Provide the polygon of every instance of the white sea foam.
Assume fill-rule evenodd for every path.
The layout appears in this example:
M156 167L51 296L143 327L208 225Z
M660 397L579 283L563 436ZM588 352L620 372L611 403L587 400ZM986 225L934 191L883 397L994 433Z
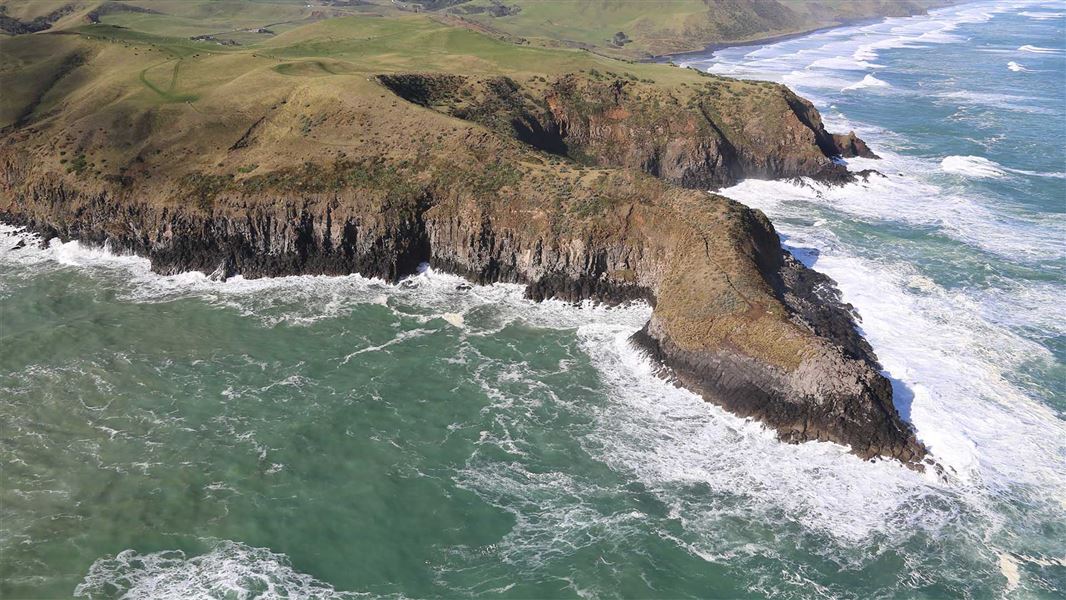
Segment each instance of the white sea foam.
M998 14L1007 12L1027 3L999 3L981 2L931 11L928 15L903 18L890 18L875 24L840 28L750 50L733 48L718 51L711 58L690 60L686 63L713 73L734 77L771 80L789 85L816 103L831 99L839 93L853 93L857 91L888 93L888 88L876 84L880 79L856 81L843 75L849 72L884 68L878 61L880 51L896 48L923 48L964 41L955 31L960 25L984 22ZM990 106L999 109L1036 114L1058 114L1055 110L1032 102L1029 98L985 97L960 97L954 98L946 97L944 101L969 106ZM909 90L892 88L892 94L910 94Z
M840 90L852 84L853 81L829 74L825 71L812 69L805 69L801 70L794 70L771 78L792 87L800 87L809 89Z
M572 309L560 303L535 304L521 299L521 287L501 285L462 290L462 280L428 270L408 280L408 285L392 286L355 276L330 278L300 277L244 281L234 278L225 283L212 281L203 276L191 275L164 277L148 272L146 261L132 257L119 257L100 250L87 248L71 243L53 245L44 251L31 247L18 251L39 257L40 253L50 253L56 262L86 266L96 266L108 269L116 266L134 272L138 287L145 287L161 297L172 297L177 288L184 288L183 293L199 293L210 299L229 296L238 304L243 305L270 289L280 289L289 292L294 289L313 289L313 295L329 298L344 296L355 302L380 303L383 295L390 295L425 306L435 314L459 314L456 309L466 310L476 305L504 302L521 311L523 320L544 326L581 327L591 321L619 328L627 334L640 326L647 315L646 308L635 307L621 310L596 308ZM747 182L727 192L758 207L753 198L789 198L778 191L760 190L758 186L789 186L806 200L820 202L818 191L811 187L798 187L780 182ZM948 462L962 474L974 469L972 460L957 457ZM328 302L318 305L326 315L335 315L337 308ZM876 207L879 203L861 199L856 204ZM843 271L859 274L863 270L856 265ZM837 459L848 461L842 450L836 450ZM841 198L855 197L855 190L848 190ZM882 209L899 214L899 205ZM869 287L868 282L855 283L855 289ZM912 187L904 182L888 188ZM744 196L745 187L754 192L754 196ZM763 205L764 209L774 215L774 207ZM311 315L299 318L314 320L321 316ZM936 450L947 446L930 442ZM915 389L916 398L923 395L922 389ZM715 418L729 420L728 416L722 413ZM920 206L927 209L928 203L923 199Z
M902 222L912 226L932 229L975 248L1013 260L1040 261L1066 258L1066 250L1061 242L1066 232L1066 222L1051 220L1030 220L1002 214L979 198L961 191L947 191L927 181L942 173L940 164L901 157L879 147L882 160L848 159L852 169L884 169L888 176L871 176L868 181L841 186L828 186L809 181L796 185L786 182L747 180L723 192L752 206L764 209L768 214L801 218L811 218L807 207L816 206L876 222Z
M837 280L846 300L856 306L863 320L862 327L889 374L903 383L913 396L911 415L920 437L946 465L968 481L979 481L998 488L1023 483L1060 494L1066 492L1065 476L1055 467L1055 453L1066 452L1066 426L1048 410L1011 385L1006 376L1025 360L1053 360L1047 350L1012 333L1008 328L983 319L980 304L970 293L945 290L907 264L875 261L852 256L828 229L785 225L778 225L801 256L808 254L803 248L819 248L816 268ZM824 204L840 209L831 196L819 196L808 188L781 182L746 182L722 192L726 195L765 211L772 217L807 215L810 206ZM897 210L896 219L910 210L882 190L853 188L847 191L857 204L882 205L886 217ZM1057 451L1048 452L1048 440L1057 440ZM937 204L925 196L923 205ZM1057 311L1053 303L1043 310Z
M1024 66L1014 61L1009 61L1007 64L1008 69L1014 72L1030 72L1030 70Z
M944 172L971 177L984 178L999 178L1004 177L1011 173L1019 175L1061 179L1066 177L1066 173L1040 172L1006 167L983 157L971 156L947 156L941 162L941 168Z
M1013 591L1019 586L1021 579L1018 566L1018 562L1008 553L1002 552L999 555L999 565L1001 572L1007 581L1007 586L1006 591L1009 593Z
M689 60L685 63L723 75L771 80L804 87L841 90L855 82L840 83L831 72L878 69L884 67L876 62L881 51L896 48L920 48L963 41L954 31L961 25L989 21L995 14L1009 11L1012 5L982 3L977 5L959 6L931 11L928 15L900 18L889 18L874 24L839 28L806 36L798 39L766 45L753 50L736 48L719 51L710 59Z
M1020 51L1037 54L1061 54L1063 51L1059 49L1041 47L1032 45L1024 45L1018 48L1019 52Z
M1066 173L1062 172L1040 172L1027 170L1007 168L1006 170L1013 173L1037 177L1060 179L1066 179Z
M1041 106L1034 106L1033 101L1041 102L1047 100L1043 98L1035 98L1008 94L984 93L962 90L958 91L940 93L935 96L942 102L956 105L973 106L986 106L1004 110L1034 114L1057 114L1055 110Z
M533 326L555 328L575 328L591 319L607 323L631 323L634 311L643 314L640 306L609 307L589 302L582 303L577 310L561 310L571 304L556 301L536 302L523 298L524 286L517 284L495 284L491 286L472 286L463 278L427 268L395 285L358 275L334 276L309 275L248 279L238 275L222 282L196 271L165 276L152 272L149 260L138 256L117 254L107 249L74 241L62 243L57 240L42 248L37 237L24 233L18 228L0 224L0 261L21 264L29 274L59 268L74 268L91 276L108 277L116 285L119 299L134 302L164 302L182 298L194 298L234 310L269 324L309 325L319 321L344 315L356 306L372 304L385 307L394 313L424 324L439 318L454 326L471 327L465 315L477 307L500 304L515 308L511 317L520 314L523 321ZM492 330L475 329L474 333L497 330L507 323L500 323ZM11 249L21 240L27 244L18 250Z
M868 74L860 81L842 88L842 91L856 90L870 88L886 88L891 87L888 83L877 78L872 75Z
M849 540L878 529L913 493L926 494L929 481L891 462L868 466L835 444L782 445L760 425L738 419L653 376L645 359L625 342L647 319L651 308L639 303L617 308L588 304L577 306L559 302L534 303L523 298L521 285L468 286L463 279L428 269L397 286L361 277L287 277L272 279L213 281L201 274L162 276L151 272L145 259L117 255L74 243L54 244L42 249L32 244L3 257L42 269L71 266L94 276L120 275L111 279L127 301L155 302L190 296L238 310L252 318L265 318L257 312L276 309L279 298L290 301L266 323L304 324L339 316L356 304L382 306L425 323L446 315L467 315L481 307L494 306L500 320L494 325L464 318L463 335L493 335L514 320L534 326L576 330L587 353L595 358L617 399L595 415L599 427L590 437L611 445L611 452L595 451L604 460L637 464L643 477L667 497L671 486L702 480L717 491L751 494L752 502L800 513L796 519ZM199 589L173 587L192 576L195 582L181 585L229 585L233 575L217 576L209 569L221 564L239 568L223 556L264 550L226 547L198 558L174 554L140 555L131 552L98 562L81 590L87 594L106 577L120 573L131 582L131 597L142 597L163 589ZM525 550L538 543L550 545L569 527L576 539L585 535L594 513L586 506L559 506L556 524L541 533L518 528L510 541ZM496 472L495 467L467 472L466 483L487 495L502 493L500 486L513 488L511 471ZM583 485L559 475L521 475L524 494L536 480L545 492ZM507 380L527 380L531 387L545 388L520 365L514 365ZM375 352L433 330L421 327L367 351ZM608 519L619 528L645 519L640 514L625 514ZM513 406L517 398L489 390L500 406ZM514 438L487 436L485 442L514 448ZM684 460L703 460L688 471ZM12 229L7 228L5 242L14 241ZM590 492L580 489L560 499ZM754 457L752 461L737 461L737 456ZM872 474L882 483L871 487ZM774 485L787 486L769 494ZM485 385L498 385L498 376Z
M268 296L289 296L296 289L307 290L295 311L299 319L313 320L345 310L334 298L379 305L413 315L467 314L478 307L494 305L501 314L501 325L517 320L537 326L575 329L586 354L593 359L612 398L604 405L572 404L557 395L522 364L509 365L503 376L485 377L483 384L494 405L485 416L502 428L482 435L482 443L521 456L524 431L513 420L534 418L537 400L498 389L502 382L522 382L558 406L590 416L595 426L585 437L589 454L623 472L631 472L676 515L685 534L674 541L709 560L768 552L773 548L737 543L738 536L716 536L717 529L755 512L768 523L801 522L805 528L825 532L841 543L854 543L875 533L892 534L918 527L935 527L952 518L953 509L925 508L914 514L914 502L950 491L952 485L910 471L892 462L864 463L836 444L783 445L762 426L733 416L654 376L650 362L628 344L628 337L645 322L651 309L641 303L615 309L524 301L520 285L466 286L459 278L426 270L396 287L358 277L296 277L265 280L214 282L202 276L178 278L153 275L141 259L109 256L90 249L54 245L46 249L29 248L18 251L39 257L41 263L59 263L58 253L84 271L123 269L127 276L114 279L148 289L135 301L150 301L190 294L210 302L225 301L254 315ZM620 540L651 517L639 511L603 515L595 501L618 493L564 473L532 472L519 461L473 462L459 477L460 484L515 515L516 525L499 550L510 561L541 561L607 536ZM130 552L96 562L78 592L87 596L110 580L129 587L129 597L191 597L210 589L238 590L243 580L329 591L328 587L295 572L278 555L237 545L192 558L176 553L138 554ZM1002 429L1016 422L970 405L952 406L947 383L926 394L916 385L914 412L920 433L939 458L965 481L1001 478L997 460L1020 460L1036 469L1027 440L1043 434L1040 414L1007 455L1003 443L981 439L979 444L951 429L960 410L973 420L994 419ZM739 497L740 503L708 504L699 500L706 493L691 494L692 487L719 495ZM898 282L871 293L889 304L899 301ZM466 325L461 335L494 335L498 328ZM913 308L896 306L888 321L908 316ZM951 348L950 356L966 356L970 348ZM883 360L882 340L873 338ZM951 412L933 417L922 411ZM881 275L867 272L862 276L875 280ZM867 306L850 297L866 314ZM845 290L871 283L847 284ZM940 329L929 336L952 334ZM944 421L931 429L926 422ZM843 270L861 272L862 265Z
M941 164L942 170L948 173L981 178L996 178L1006 176L1006 173L999 164L995 162L982 157L972 156L949 156L942 159Z
M707 404L699 396L654 377L656 366L628 341L628 332L615 332L586 328L578 334L612 390L613 403L596 413L601 426L594 436L598 457L618 469L633 470L680 518L685 527L701 534L697 543L703 551L715 554L735 552L745 539L711 535L717 523L739 515L725 504L702 502L699 497L739 497L745 513L752 511L770 520L776 513L786 520L797 520L809 529L829 534L842 543L855 542L889 526L907 501L935 492L935 477L918 475L892 462L866 463L847 453L847 448L829 443L809 443L796 446L783 445L764 427ZM694 497L684 491L693 487L702 490Z
M91 566L87 575L74 591L74 596L90 598L117 597L132 600L170 600L208 598L232 598L236 600L298 598L340 599L362 597L363 594L339 592L329 585L293 569L285 555L231 541L221 541L205 554L190 557L178 550L142 554L128 549L115 556L98 559Z
M482 412L491 429L482 432L479 449L459 476L459 484L515 517L516 525L496 548L505 561L538 564L569 555L575 549L602 542L619 543L633 532L649 529L662 530L657 518L639 511L604 513L604 501L623 493L609 484L566 472L543 472L528 465L529 455L545 443L543 431L552 427L559 410L576 415L562 422L592 422L591 429L577 428L573 433L592 457L634 477L666 506L685 533L674 541L703 557L774 552L769 548L720 529L754 514L767 529L796 522L846 545L859 543L875 532L890 533L903 523L942 523L947 513L925 513L913 518L905 510L909 503L940 493L943 485L932 472L920 475L892 461L867 463L850 454L846 448L832 443L783 444L761 424L734 416L655 376L655 365L628 340L647 315L646 308L626 323L607 324L586 320L576 331L584 353L593 360L610 397L605 401L568 397L545 385L538 374L521 365L493 366L479 380L492 404ZM479 356L481 366L494 360ZM563 307L559 312L580 311Z
M1019 15L1027 17L1031 19L1042 21L1045 20L1054 20L1063 19L1066 13L1062 12L1038 11L1023 11L1018 13Z
M811 62L808 68L815 69L823 69L853 71L861 71L884 68L882 65L862 60L852 58L834 57L820 58Z
M465 322L463 314L458 313L445 313L440 316L450 324L455 327L460 328L464 327Z

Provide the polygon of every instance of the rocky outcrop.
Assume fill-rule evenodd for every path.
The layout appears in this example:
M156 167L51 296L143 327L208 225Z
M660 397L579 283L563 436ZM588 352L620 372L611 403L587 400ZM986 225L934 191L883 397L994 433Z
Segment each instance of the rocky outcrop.
M837 134L833 134L833 146L839 155L846 158L858 157L876 159L880 158L868 147L864 141L857 137L854 130L845 135Z
M533 147L586 164L637 169L683 187L708 190L731 185L744 178L783 178L808 176L836 184L853 180L846 167L833 161L834 157L878 157L852 132L842 135L827 132L815 107L783 86L764 82L747 82L707 75L703 84L667 90L641 81L596 73L566 75L551 81L532 80L521 83L507 77L475 78L436 74L399 74L378 76L378 81L405 100L490 127L498 132L514 136Z
M55 22L77 9L76 5L68 4L59 7L44 15L39 16L31 20L21 20L8 15L6 6L0 6L0 31L10 35L16 35L34 33L50 29Z

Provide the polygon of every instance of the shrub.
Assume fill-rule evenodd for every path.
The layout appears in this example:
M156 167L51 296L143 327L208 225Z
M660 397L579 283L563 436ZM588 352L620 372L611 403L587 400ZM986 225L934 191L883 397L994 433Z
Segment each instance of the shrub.
M80 152L74 159L68 167L67 171L77 174L81 174L88 166L86 158L84 154Z

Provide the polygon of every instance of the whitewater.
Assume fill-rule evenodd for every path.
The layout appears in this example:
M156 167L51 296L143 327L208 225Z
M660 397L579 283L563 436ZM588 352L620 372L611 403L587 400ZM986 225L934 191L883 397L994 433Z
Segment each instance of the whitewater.
M684 65L730 76L781 81L815 102L833 132L855 130L882 158L848 160L850 169L880 172L846 186L750 180L718 192L766 212L795 256L837 281L893 384L897 404L943 470L916 473L890 461L864 462L833 443L783 444L757 423L737 418L656 377L655 367L627 341L651 314L644 303L616 308L525 300L517 285L471 286L457 277L427 269L397 285L357 276L213 280L200 273L158 276L144 259L55 239L46 245L13 227L0 227L1 405L4 516L0 540L5 595L155 598L320 598L466 596L871 598L875 597L1060 597L1066 590L1066 332L1061 302L1066 292L1066 156L1060 140L1066 108L1063 6L1053 2L977 2L913 17L835 29L770 45L725 49Z
M829 187L810 181L785 182L745 181L721 193L768 213L796 256L835 279L862 317L862 330L875 348L918 435L940 461L976 491L975 506L1000 519L995 503L1002 497L1021 493L1049 512L1029 523L1002 521L986 535L1015 537L1023 546L1001 555L1000 566L1010 591L1025 585L1023 545L1047 543L1017 533L1045 519L1061 522L1066 500L1066 401L1064 379L1063 259L1066 255L1066 157L1058 136L1066 123L1062 81L1066 70L1063 54L1064 20L1061 3L1019 2L977 2L918 16L835 30L760 48L732 48L684 64L717 74L783 82L815 102L831 131L856 131L882 158L848 160L852 170L875 169L879 173L847 186ZM1050 556L1049 590L1062 590L1064 546L1059 540Z

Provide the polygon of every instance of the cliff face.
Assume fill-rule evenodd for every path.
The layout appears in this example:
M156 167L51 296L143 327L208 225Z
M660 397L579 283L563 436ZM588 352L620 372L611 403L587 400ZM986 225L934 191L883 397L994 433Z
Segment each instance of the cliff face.
M694 85L666 91L644 81L593 74L567 75L553 80L517 82L505 77L478 79L452 75L418 74L381 75L379 81L403 99L512 135L534 147L592 165L637 169L686 188L712 189L731 185L744 178L781 178L809 176L837 183L852 179L845 166L831 160L835 157L876 157L856 134L836 135L827 132L816 109L782 85L741 81L709 76Z

